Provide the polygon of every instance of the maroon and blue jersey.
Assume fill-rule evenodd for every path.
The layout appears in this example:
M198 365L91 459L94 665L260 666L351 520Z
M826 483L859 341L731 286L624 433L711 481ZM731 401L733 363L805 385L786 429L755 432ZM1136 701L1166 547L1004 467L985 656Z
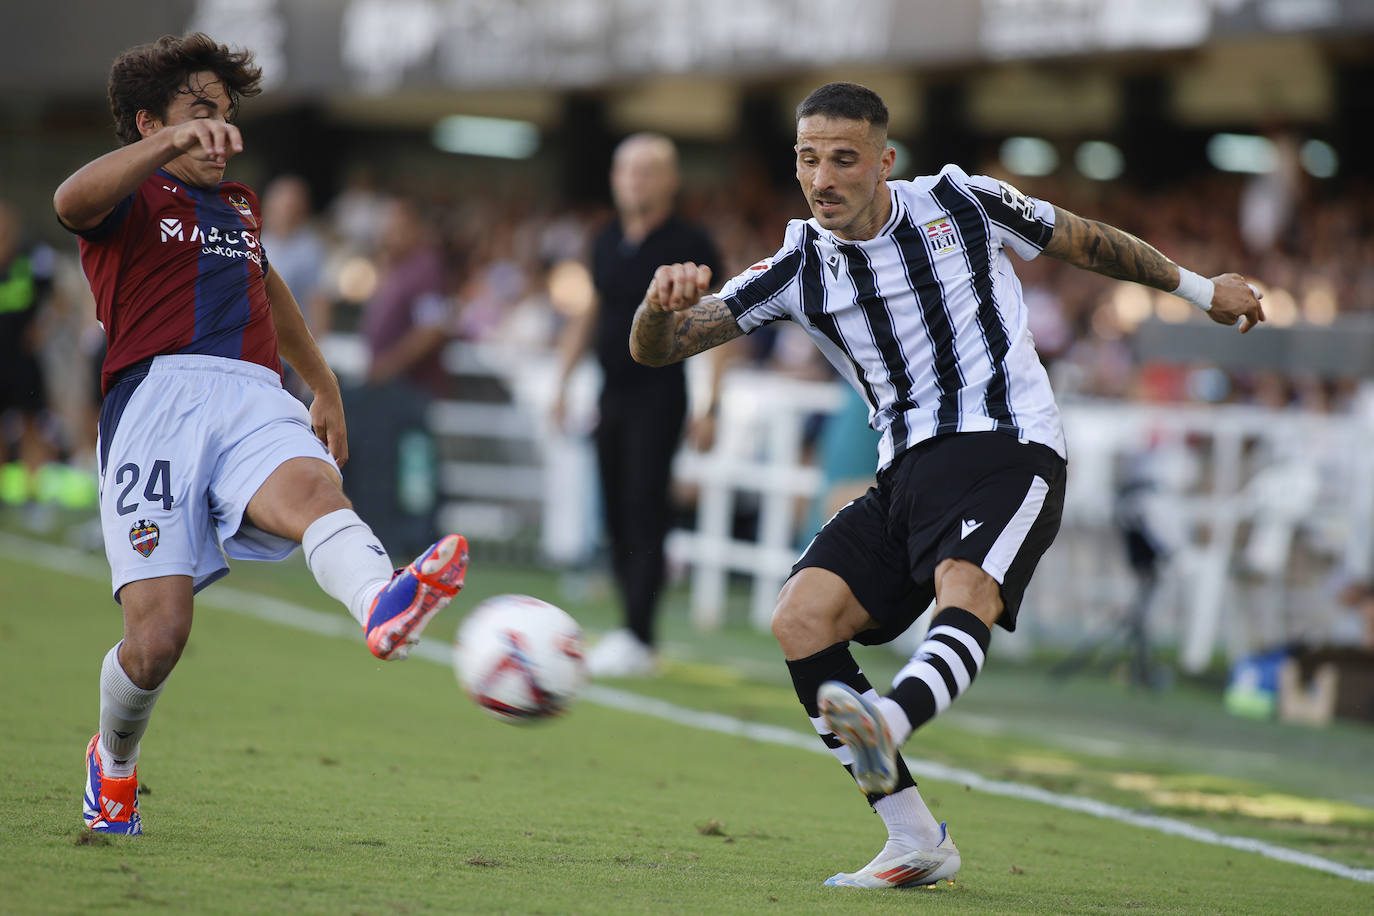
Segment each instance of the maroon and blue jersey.
M265 283L268 261L260 242L261 216L257 196L246 185L224 180L215 190L190 187L159 170L116 206L100 225L80 232L80 255L108 341L102 372L102 388L107 391L118 372L152 356L172 354L214 355L261 364L280 374L282 369Z

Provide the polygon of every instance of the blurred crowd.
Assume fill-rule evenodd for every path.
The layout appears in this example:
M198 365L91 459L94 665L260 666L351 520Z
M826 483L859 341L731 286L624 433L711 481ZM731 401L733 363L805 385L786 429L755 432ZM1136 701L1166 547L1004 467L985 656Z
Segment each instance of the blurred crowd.
M264 219L263 243L270 262L292 288L315 334L356 333L366 341L368 381L405 380L437 396L452 395L455 381L440 365L439 352L450 339L513 344L536 360L554 348L561 324L588 302L584 258L588 237L611 216L610 205L563 205L526 190L495 189L457 176L448 187L426 186L422 195L378 185L363 168L330 200L312 201L306 180L279 175L260 188ZM1328 324L1342 315L1374 312L1374 188L1342 180L1316 183L1286 165L1270 175L1246 177L1216 173L1160 189L1059 179L1014 179L984 164L976 170L1014 181L1024 192L1135 233L1203 275L1234 269L1262 284L1273 324ZM40 483L40 469L59 460L77 468L93 469L98 392L94 381L103 339L72 242L51 247L34 241L34 227L51 225L51 213L21 213L0 201L0 338L4 345L0 419L0 494L7 503L45 501L67 484ZM1353 379L1279 377L1272 373L1229 374L1221 384L1190 385L1186 372L1140 365L1131 353L1131 331L1147 318L1202 321L1181 301L1042 259L1016 266L1031 310L1032 330L1061 396L1234 401L1340 410L1353 387ZM775 251L787 220L808 215L796 187L774 187L762 166L743 160L722 181L686 184L680 212L711 230L729 276ZM780 323L750 338L744 357L759 366L808 378L828 378L829 370L800 332ZM71 483L65 499L93 500L93 489Z

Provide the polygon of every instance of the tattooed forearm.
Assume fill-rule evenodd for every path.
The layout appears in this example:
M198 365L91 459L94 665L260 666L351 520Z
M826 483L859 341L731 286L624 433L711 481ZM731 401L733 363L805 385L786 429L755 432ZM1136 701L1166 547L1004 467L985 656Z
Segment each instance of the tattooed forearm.
M1176 265L1151 245L1132 235L1107 224L1082 218L1056 206L1056 220L1053 235L1043 252L1072 264L1113 278L1137 282L1160 290L1171 291L1178 285L1179 274Z
M635 360L646 365L661 366L676 362L740 336L742 332L726 304L715 296L706 296L685 311L669 313L641 305L635 315L629 342L631 354Z
M673 331L677 315L648 307L645 303L641 303L636 312L632 324L629 343L631 355L637 362L652 366L663 366L675 361L672 356Z
M706 296L691 309L681 313L674 332L675 351L680 359L714 347L740 336L742 332L725 302L713 296Z

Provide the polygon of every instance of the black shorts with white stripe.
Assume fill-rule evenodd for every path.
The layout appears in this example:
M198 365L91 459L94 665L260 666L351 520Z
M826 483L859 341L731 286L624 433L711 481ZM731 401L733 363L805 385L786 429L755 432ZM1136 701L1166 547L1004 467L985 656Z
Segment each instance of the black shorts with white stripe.
M1058 533L1064 501L1067 463L1052 449L997 431L944 435L923 441L902 454L878 476L877 486L839 511L816 536L791 571L817 566L839 574L878 626L855 637L857 642L870 645L888 642L907 629L934 599L934 571L942 560L956 557L978 565L1000 582L1004 610L997 624L1013 631L1024 592L1037 563Z

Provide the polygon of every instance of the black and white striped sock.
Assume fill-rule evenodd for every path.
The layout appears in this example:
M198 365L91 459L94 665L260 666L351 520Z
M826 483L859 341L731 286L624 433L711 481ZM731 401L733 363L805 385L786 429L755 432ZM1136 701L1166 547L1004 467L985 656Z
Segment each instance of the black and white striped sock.
M900 745L918 728L947 708L971 683L983 666L990 641L991 629L976 616L963 608L946 607L935 616L926 637L912 657L894 678L892 691L879 704L895 742Z
M830 731L820 714L817 702L817 691L824 682L832 680L844 683L862 694L871 702L878 702L879 696L859 667L849 650L847 642L840 642L803 659L786 661L797 695L813 725L828 749L852 775L853 753L839 738ZM916 784L899 752L897 759L898 780L893 794ZM885 796L874 793L867 796L871 805Z

